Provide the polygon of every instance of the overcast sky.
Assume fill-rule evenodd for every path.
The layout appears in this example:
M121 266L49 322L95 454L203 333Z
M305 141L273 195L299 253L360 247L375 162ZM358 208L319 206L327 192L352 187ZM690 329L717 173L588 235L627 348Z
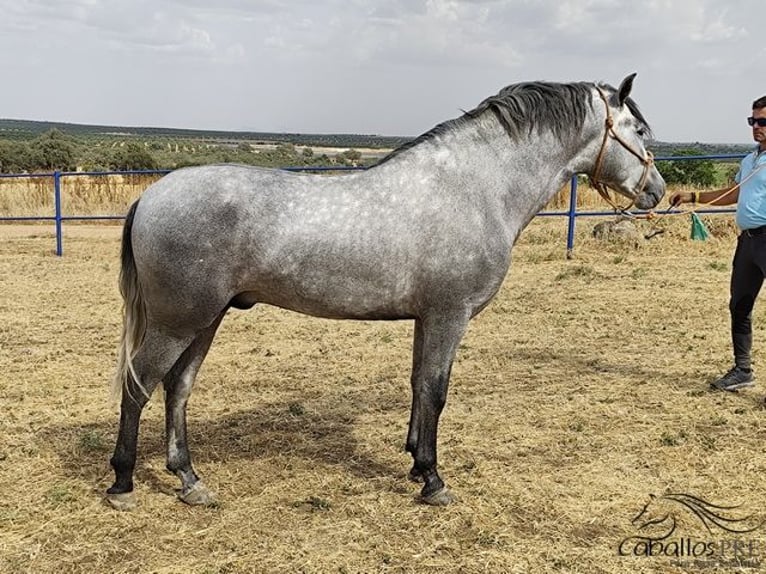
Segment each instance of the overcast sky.
M751 143L751 131L745 123L753 99L766 94L766 19L763 0L287 0L0 0L0 117L111 125L317 133L352 133L415 136L459 114L509 84L524 81L605 81L615 86L630 72L638 72L633 95L661 141Z

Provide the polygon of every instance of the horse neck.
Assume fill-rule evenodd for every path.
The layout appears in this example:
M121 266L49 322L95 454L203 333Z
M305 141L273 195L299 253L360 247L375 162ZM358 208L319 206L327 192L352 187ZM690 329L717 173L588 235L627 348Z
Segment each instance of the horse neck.
M583 129L580 138L574 141L563 142L549 130L535 131L518 139L512 138L493 115L489 113L463 122L458 126L423 142L409 150L420 165L429 165L433 170L446 169L455 170L459 181L474 183L474 192L497 201L507 220L518 221L520 215L523 228L575 174L588 168L598 151L598 131L591 128Z
M404 168L407 164L414 163L437 170L447 168L466 173L489 167L503 169L494 171L509 181L515 181L521 173L518 167L529 165L546 173L554 173L562 169L568 160L568 153L561 144L554 138L534 133L520 141L514 141L491 114L484 114L482 117L464 120L459 124L456 120L451 127L428 138L408 150L390 163L402 162ZM544 175L541 180L548 179Z

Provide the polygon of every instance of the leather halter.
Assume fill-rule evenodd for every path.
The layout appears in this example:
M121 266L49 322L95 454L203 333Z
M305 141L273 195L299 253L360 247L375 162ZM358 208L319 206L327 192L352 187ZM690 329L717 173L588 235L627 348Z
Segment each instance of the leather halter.
M593 173L589 175L591 186L595 188L601 197L603 198L616 210L624 213L634 204L635 198L644 190L648 177L650 168L654 163L654 155L646 149L645 156L635 149L618 134L614 129L614 121L606 95L599 86L595 86L606 108L605 130L600 151L597 157ZM606 148L609 137L611 137L621 144L621 146L634 155L641 161L644 166L644 170L639 185L639 189L629 205L625 207L620 207L612 199L609 192L609 186L600 180L601 171Z

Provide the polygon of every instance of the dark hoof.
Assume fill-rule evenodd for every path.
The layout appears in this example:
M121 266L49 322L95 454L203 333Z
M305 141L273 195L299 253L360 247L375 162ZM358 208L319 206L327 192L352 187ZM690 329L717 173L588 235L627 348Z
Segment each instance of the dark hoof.
M106 500L112 508L121 511L129 511L134 509L137 505L135 494L132 492L116 493L112 494L107 492Z
M446 506L456 501L456 499L446 486L427 496L421 495L420 499L423 503L434 506Z
M197 481L192 487L185 491L178 492L179 499L190 505L216 506L217 502L212 492L208 490L202 481Z

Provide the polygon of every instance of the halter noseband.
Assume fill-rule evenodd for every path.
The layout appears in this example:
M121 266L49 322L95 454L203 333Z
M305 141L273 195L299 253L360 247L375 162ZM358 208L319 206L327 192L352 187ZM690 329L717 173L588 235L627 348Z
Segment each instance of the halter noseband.
M653 154L647 150L644 156L636 150L617 133L614 129L614 122L607 98L603 91L599 86L595 86L606 108L605 131L601 146L595 165L594 171L589 177L591 185L595 188L601 197L605 199L616 211L627 214L627 210L635 203L635 197L627 207L620 207L612 199L609 193L609 186L600 180L601 171L607 143L610 136L620 143L625 149L634 155L641 161L644 166L644 170L639 184L639 188L636 197L644 190L648 177L650 169L654 162Z

